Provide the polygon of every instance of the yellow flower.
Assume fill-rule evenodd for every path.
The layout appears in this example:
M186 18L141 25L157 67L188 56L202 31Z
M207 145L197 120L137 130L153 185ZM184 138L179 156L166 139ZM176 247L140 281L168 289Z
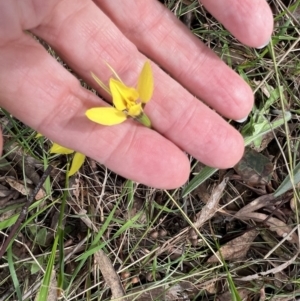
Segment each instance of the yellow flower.
M68 172L67 176L69 177L75 174L80 168L83 164L85 160L86 156L78 152L76 152L73 150L67 148L55 143L54 142L50 150L50 153L61 154L71 154L75 152L74 156L72 161L70 170Z
M153 77L150 62L146 61L140 74L136 88L126 86L112 68L108 66L111 70L116 78L111 78L109 82L109 87L105 86L101 80L92 72L92 76L97 83L107 92L112 95L113 107L104 107L92 108L86 111L86 116L92 121L104 125L114 125L122 123L129 117L133 118L149 128L151 127L151 122L143 110L143 109L146 104L152 97L154 84L153 81Z

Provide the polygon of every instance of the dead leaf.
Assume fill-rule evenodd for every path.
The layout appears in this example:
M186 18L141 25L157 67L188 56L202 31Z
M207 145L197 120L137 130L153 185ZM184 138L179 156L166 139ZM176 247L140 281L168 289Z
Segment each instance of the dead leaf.
M235 261L233 260L241 259L245 257L253 241L258 234L258 231L254 230L245 233L239 237L236 238L231 241L230 241L220 248L220 250L210 257L207 262L209 263L213 263L220 262L220 257L221 259L220 253L221 253L224 260Z
M254 293L249 290L242 288L237 290L238 292L239 297L240 295L241 300L248 300L249 295ZM230 291L228 291L218 296L217 299L219 301L232 301L233 299L232 295Z
M265 156L261 154L250 148L246 148L245 152L243 157L238 164L234 166L235 171L241 176L242 180L246 182L247 184L252 185L266 185L270 181L273 169L273 165L271 161Z
M112 299L117 299L120 301L125 301L126 299L122 297L125 295L120 279L111 262L107 255L101 250L98 251L94 253L94 269L100 269L101 272L105 281L110 288L111 290L112 295Z
M209 199L207 203L202 209L196 216L196 220L194 224L195 228L199 228L217 212L218 208L219 201L222 195L228 181L228 178L224 178L222 182L216 187L213 190Z
M9 190L10 194L9 194L5 197L1 197L0 200L0 208L3 209L5 207L10 206L8 205L19 203L19 201L17 199L19 195L19 192L15 190ZM23 200L24 202L24 198L22 198ZM22 200L21 201L22 203Z
M99 230L94 224L89 217L88 218L87 211L84 209L79 209L79 211L77 211L74 207L73 209L75 212L80 218L88 228L92 229L93 231L97 233Z
M245 281L251 281L259 278L263 276L265 276L269 274L275 274L282 271L288 267L290 265L294 263L297 258L299 254L300 253L296 253L291 259L286 261L282 264L272 269L262 272L251 275L245 277L239 278L236 280Z
M260 144L261 145L256 146L253 141L250 145L252 149L253 148L256 151L260 153L261 152L268 147L270 142L274 139L274 133L275 132L271 131L262 136L262 140ZM276 128L274 131L276 132Z
M210 294L217 294L218 291L217 286L217 279L214 279L207 281L203 283L201 283L201 289L207 290L206 291Z
M29 195L32 191L32 189L28 187L25 187L24 184L19 183L19 182L14 179L10 177L6 177L5 180L10 186L19 192L24 195Z
M292 228L280 220L276 218L272 217L270 217L265 214L254 212L249 212L242 215L239 215L238 218L245 221L251 219L259 222L263 222L267 225L268 225L270 230L276 232L280 237L285 238L291 243L293 243L298 244L299 240L297 234L294 232L290 234L288 233L292 232Z
M293 289L293 286L291 282L290 283L289 278L283 269L281 271L274 274L274 286L278 287L276 288L281 288L286 287L284 288L290 291L294 290ZM276 267L280 266L276 263L272 261L268 261L269 263L275 267Z
M33 191L33 189L29 187L24 185L24 184L17 181L14 178L10 177L6 177L5 180L10 186L22 194L26 196L29 196ZM40 189L35 197L36 200L40 200L40 199L45 197L46 195L46 194L43 189Z
M6 197L11 194L11 190L9 189L5 186L1 184L0 185L0 197L3 198L1 197Z
M44 164L40 161L31 156L19 145L16 143L12 143L14 144L10 144L6 147L5 148L5 152L7 152L7 156L11 161L16 162L19 167L23 170L27 178L28 178L36 185L39 183L40 177L38 173L37 174L36 169L42 169Z
M58 300L57 296L58 292L57 287L56 273L54 269L53 269L51 274L51 278L50 282L48 295L47 300L48 301L54 301Z
M273 194L267 194L269 195L264 195L259 197L248 204L242 208L235 214L233 218L240 218L240 216L242 216L248 213L250 213L260 209L261 208L266 207L272 204L274 204L276 199Z
M130 297L128 297L126 301L132 301L130 300L141 301L163 300L166 301L190 301L190 296L189 298L188 292L195 289L190 283L187 287L187 282L182 282L172 286L166 285L159 287L150 288L146 285L141 287L136 288L129 292L129 295L133 295Z
M222 182L216 187L213 190L206 204L199 213L196 214L196 220L194 223L194 227L189 229L189 237L191 242L193 246L197 246L198 244L198 235L195 229L199 229L206 221L213 217L218 210L219 201L222 195L228 181L228 178L224 178Z

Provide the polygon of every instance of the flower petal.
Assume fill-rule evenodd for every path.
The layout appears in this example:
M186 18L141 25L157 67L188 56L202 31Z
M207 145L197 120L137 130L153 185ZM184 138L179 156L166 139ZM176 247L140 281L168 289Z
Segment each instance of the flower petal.
M72 150L68 148L62 146L56 143L53 143L53 144L50 150L50 153L61 154L70 154L74 153L74 150Z
M140 103L133 105L129 108L128 113L128 115L135 117L140 115L142 112L142 104Z
M72 162L71 167L68 173L68 177L69 177L75 174L80 168L83 164L85 160L86 156L78 152L76 152L73 158Z
M126 86L126 85L119 81L112 78L111 77L109 84L112 95L113 101L114 106L118 109L116 110L122 111L126 109L128 109L128 103L135 102L139 97L139 95L135 88L129 87Z
M126 114L120 111L113 107L103 107L99 108L92 108L86 111L85 113L88 118L92 121L102 125L115 125L121 123L127 119L127 118Z
M137 88L138 94L139 92L139 97L142 103L147 103L151 98L153 93L154 87L154 83L152 71L151 66L149 61L146 61L144 65L138 80Z

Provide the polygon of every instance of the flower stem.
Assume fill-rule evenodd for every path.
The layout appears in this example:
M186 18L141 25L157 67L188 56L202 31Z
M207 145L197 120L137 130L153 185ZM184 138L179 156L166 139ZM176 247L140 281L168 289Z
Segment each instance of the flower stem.
M136 120L145 126L149 128L151 128L151 122L148 116L143 112L139 115L139 116L135 118Z

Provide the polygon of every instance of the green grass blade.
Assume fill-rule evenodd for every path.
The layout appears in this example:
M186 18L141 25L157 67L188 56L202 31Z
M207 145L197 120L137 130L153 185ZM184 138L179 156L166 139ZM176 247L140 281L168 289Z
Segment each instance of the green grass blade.
M69 192L67 189L69 186L69 178L67 175L65 185L66 189L63 195L60 211L58 226L57 232L59 249L59 267L58 280L57 287L58 285L58 290L63 290L64 278L64 234L65 234L63 221L64 221L65 208L67 197Z
M283 194L294 187L294 186L300 182L300 162L299 162L294 169L292 173L293 177L292 181L290 175L287 176L283 181L276 191L275 190L274 196L277 197Z
M234 301L242 301L242 300L237 290L231 275L228 270L227 273L228 286L231 293L232 299Z
M91 248L89 249L79 257L76 261L82 260L82 259L86 260L96 252L102 249L112 240L118 237L128 229L130 228L137 227L139 226L135 226L134 223L139 219L143 212L139 212L138 214L131 219L126 222L113 236L111 239L101 243L99 245L93 242Z
M10 246L7 250L7 257L8 265L12 281L18 297L18 300L22 301L22 294L20 288L20 286L15 269L13 261L12 247Z
M138 220L143 213L143 211L140 211L133 217L120 227L117 232L113 235L113 239L117 238L118 237L123 233L130 228L135 228L135 227L134 223ZM138 225L137 227L139 227Z
M48 261L47 266L43 280L39 291L37 296L38 296L36 300L39 301L47 301L49 291L49 287L51 280L52 271L54 266L56 252L58 244L58 240L59 236L57 235L55 238L49 260Z
M218 169L207 166L206 166L189 182L183 191L183 193L182 197L185 197L200 185L213 175Z
M0 230L2 230L7 228L13 225L13 223L14 225L19 216L19 214L15 214L9 218L4 220L0 222Z

